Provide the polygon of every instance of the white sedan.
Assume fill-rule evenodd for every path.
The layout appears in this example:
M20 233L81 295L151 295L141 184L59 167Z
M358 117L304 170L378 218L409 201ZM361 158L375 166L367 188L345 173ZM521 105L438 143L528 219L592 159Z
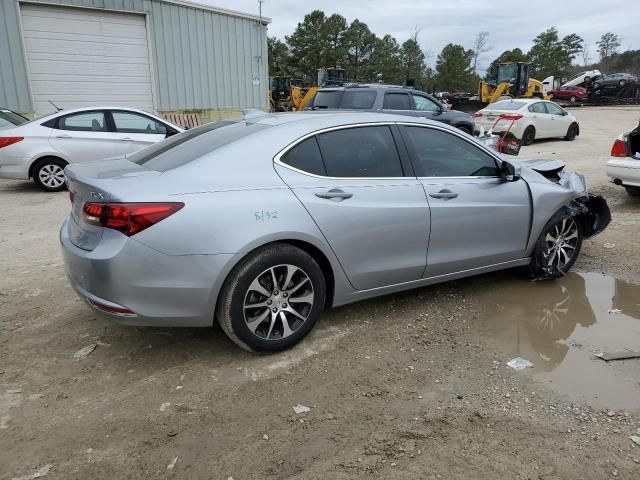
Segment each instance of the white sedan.
M476 131L479 131L481 127L486 131L492 130L492 133L501 134L508 130L522 141L522 145L531 145L535 139L562 137L566 140L572 141L580 134L579 123L575 117L554 102L533 98L535 99L516 99L502 100L494 103L475 113L475 123Z
M64 169L67 164L72 163L97 161L112 157L127 155L182 131L182 128L156 116L136 109L116 107L95 107L68 110L45 116L18 126L0 127L0 178L27 180L31 179L45 191L59 191L65 188Z
M574 86L578 86L586 83L590 83L592 80L601 75L601 71L597 70L593 70L580 72L575 75L561 86L563 87Z
M622 135L615 140L611 150L611 157L607 164L607 174L613 183L624 187L629 195L640 196L640 125L635 130Z

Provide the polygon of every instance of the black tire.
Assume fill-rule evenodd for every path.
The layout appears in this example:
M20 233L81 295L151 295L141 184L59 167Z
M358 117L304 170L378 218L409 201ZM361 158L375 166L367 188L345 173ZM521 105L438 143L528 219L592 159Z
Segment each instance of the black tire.
M578 134L578 126L574 123L569 126L567 133L564 138L567 141L574 141Z
M534 143L535 139L535 128L532 126L528 126L523 133L522 142L523 146L528 146Z
M584 83L588 83L587 84L591 81L591 77L590 76L586 76L584 79Z
M460 131L464 132L470 135L473 135L472 128L468 126L464 125L462 125L457 127Z
M600 88L600 83L598 82L594 82L593 87L594 90L599 90Z
M634 186L626 186L624 187L628 195L629 194L631 196L640 196L640 187Z
M47 192L57 192L66 189L66 182L64 176L63 171L67 164L66 162L60 159L51 157L38 160L34 167L33 166L32 175L33 181L43 190Z
M619 82L619 86L622 87L626 84L626 81L624 80L620 80Z
M570 102L572 103L576 103L577 99L575 96L571 96L570 98Z
M230 339L245 350L263 352L275 352L291 347L304 338L316 324L324 308L326 296L326 282L321 268L311 256L302 250L284 243L276 243L257 250L251 253L237 264L227 278L220 294L216 310L216 316L221 327ZM275 269L276 283L284 283L287 270L281 271L287 265L295 267L309 279L304 288L294 292L296 296L300 290L313 293L313 303L306 303L300 312L307 317L302 321L291 315L285 315L287 326L292 333L285 337L285 326L277 313L276 320L272 320L271 309L276 305L286 307L286 290L276 292L270 283L265 286L263 274L270 275L271 268ZM266 307L266 317L258 322L254 328L256 333L252 332L245 317L245 302L252 305L269 301L271 306ZM258 291L251 288L255 281L259 282L261 287L271 295L259 297ZM260 317L265 311L251 308L249 312L255 312L255 318ZM279 299L275 300L274 293L280 294ZM295 275L288 284L294 284ZM289 310L293 309L292 304L288 304ZM305 283L297 279L298 284ZM268 330L265 336L263 330Z
M570 215L564 211L560 211L548 222L539 237L534 247L531 262L529 266L529 275L535 278L557 278L566 274L574 264L580 252L583 239L583 233L582 226L578 218ZM561 249L566 253L563 254L557 253L555 257L552 252L554 242L549 239L558 237L562 238L562 245L570 244L572 248L566 247ZM562 235L563 229L568 231L570 221L572 234ZM574 226L576 234L575 238L567 238L573 236ZM569 252L573 252L571 256L565 255Z

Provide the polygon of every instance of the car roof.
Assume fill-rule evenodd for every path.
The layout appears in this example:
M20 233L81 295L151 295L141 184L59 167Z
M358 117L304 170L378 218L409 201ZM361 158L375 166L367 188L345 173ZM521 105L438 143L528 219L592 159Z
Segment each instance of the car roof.
M303 125L311 130L320 129L335 126L351 125L367 123L379 123L383 122L396 123L411 123L446 127L456 130L452 127L449 127L441 122L415 117L366 111L357 112L351 111L339 111L331 110L329 111L314 111L292 112L266 113L261 116L252 118L247 120L248 122L261 124L267 126L280 126L293 123L297 125Z
M36 118L35 121L41 122L61 116L75 113L79 113L87 111L106 110L119 110L142 114L145 115L150 115L154 117L162 119L162 121L183 130L183 128L166 119L162 118L155 114L142 110L128 107L111 105L112 106L98 105L96 106L76 108L62 110Z
M412 87L405 87L397 85L386 84L372 83L360 83L356 84L349 84L333 86L323 87L318 90L321 91L340 91L351 90L364 89L362 90L371 89L395 89L403 91L412 91L423 92Z

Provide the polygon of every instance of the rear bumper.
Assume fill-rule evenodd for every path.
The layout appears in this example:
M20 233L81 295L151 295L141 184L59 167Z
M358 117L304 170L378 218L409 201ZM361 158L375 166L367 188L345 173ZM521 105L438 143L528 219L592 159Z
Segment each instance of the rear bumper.
M19 164L0 164L0 178L8 179L27 180L29 179L27 166L21 163Z
M61 228L60 237L66 273L73 288L99 315L127 325L174 327L204 327L212 325L218 291L235 255L168 255L161 253L117 232L109 232L109 238L103 238L95 250L87 251L76 247L69 239L67 219ZM106 312L98 305L127 308L134 314L120 315Z
M613 182L624 185L631 186L640 186L640 160L635 159L630 157L631 158L611 158L607 164L607 175Z

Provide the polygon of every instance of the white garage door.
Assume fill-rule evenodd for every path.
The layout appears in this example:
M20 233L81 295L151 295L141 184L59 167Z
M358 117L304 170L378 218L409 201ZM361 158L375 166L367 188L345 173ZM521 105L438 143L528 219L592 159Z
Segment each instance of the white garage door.
M64 109L92 106L106 106L110 105L134 107L153 112L151 73L144 15L112 12L79 8L21 4L22 26L34 105L37 114L51 113L53 109L49 100Z

